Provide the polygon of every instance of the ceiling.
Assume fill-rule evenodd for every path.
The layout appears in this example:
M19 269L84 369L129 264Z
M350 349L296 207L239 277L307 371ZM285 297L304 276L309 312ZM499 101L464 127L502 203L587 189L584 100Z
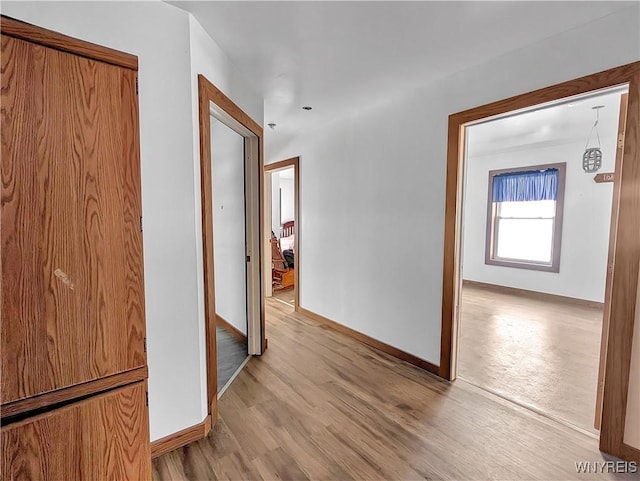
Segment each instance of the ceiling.
M628 7L636 2L583 1L553 2L526 1L464 2L389 2L377 1L335 2L297 1L291 2L249 1L171 1L173 5L191 12L226 53L234 64L264 97L265 123L276 122L275 131L267 130L267 135L288 134L338 117L366 106L380 98L455 72ZM302 111L303 104L313 106L313 111Z
M629 89L625 87L610 89L597 94L578 97L558 103L508 116L474 125L468 128L467 144L469 157L477 157L501 152L522 150L527 148L549 146L579 140L586 144L596 117L593 106L604 106L599 111L598 131L600 138L616 136L618 126L621 94ZM595 130L590 139L590 146L596 146Z

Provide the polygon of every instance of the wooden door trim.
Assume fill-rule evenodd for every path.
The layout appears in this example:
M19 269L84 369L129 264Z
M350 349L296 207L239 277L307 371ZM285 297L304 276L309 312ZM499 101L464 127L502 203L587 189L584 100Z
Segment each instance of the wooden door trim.
M206 360L207 372L207 400L208 412L214 425L217 420L217 369L215 291L214 276L213 227L211 153L211 116L210 103L214 104L256 136L258 144L259 199L263 188L263 129L230 99L204 76L199 74L198 79L200 157L201 185L204 294ZM261 299L260 326L261 346L266 350L264 282L260 293ZM264 223L262 209L260 209L259 229L261 233Z
M113 49L77 39L40 27L2 15L0 19L0 29L1 33L9 36L80 56L137 71L138 69L138 59L136 56Z
M612 286L612 268L615 255L615 251L620 191L620 186L619 177L622 165L623 149L619 147L616 141L616 152L612 201L611 226L609 238L609 242L607 268L605 287L605 293L610 293ZM600 431L601 421L603 397L604 377L609 327L609 321L611 309L611 295L605 295L605 301L603 313L603 320L601 334L600 359L599 363L594 427ZM621 128L624 133L627 110L628 92L621 95L618 125L618 134Z
M290 167L294 167L294 270L294 312L298 312L300 304L299 274L300 270L299 257L300 217L299 203L300 193L300 159L299 156L269 164L264 166L264 172L270 172L270 173ZM266 204L265 196L269 195L263 187L263 192L262 205ZM269 273L263 273L263 279L271 278ZM266 245L267 239L262 239L261 245ZM263 229L261 231L262 235L266 234Z
M623 163L620 175L620 200L616 238L614 273L612 277L612 295L607 356L600 449L617 456L640 457L640 451L625 445L623 439L631 352L640 256L640 222L636 219L640 208L640 197L637 193L640 180L640 61L621 66L450 115L448 125L446 193L444 241L441 354L439 376L450 380L455 378L455 365L457 317L457 301L459 281L459 260L461 221L461 171L466 123L596 90L629 84L628 108Z
M297 167L299 163L299 157L293 157L288 159L268 164L264 166L264 170L267 171L274 172L272 171L282 170L292 166Z

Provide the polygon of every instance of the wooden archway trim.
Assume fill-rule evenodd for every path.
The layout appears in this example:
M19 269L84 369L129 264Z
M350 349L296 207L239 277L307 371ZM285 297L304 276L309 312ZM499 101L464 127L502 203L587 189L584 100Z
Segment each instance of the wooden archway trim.
M206 346L207 386L208 411L212 419L212 424L216 424L217 416L217 367L215 297L213 241L212 181L211 170L211 125L210 104L214 104L257 137L259 163L258 167L259 175L259 190L263 189L263 128L256 122L204 76L200 74L198 78L199 113L201 189L202 211L202 235L203 245L204 279L205 332ZM262 286L260 306L260 333L262 350L266 349L267 343L265 335L265 319L264 288ZM259 231L261 233L264 220L261 208ZM260 199L262 192L257 192Z
M439 375L448 380L455 379L457 314L461 220L460 191L465 124L482 119L589 92L625 84L629 86L624 152L620 178L620 199L616 231L615 260L613 269L610 320L607 350L600 446L601 450L619 457L640 462L640 450L624 444L625 415L629 382L631 355L640 263L640 221L638 217L640 210L640 61L618 67L454 114L449 117L448 134L443 280L441 355Z

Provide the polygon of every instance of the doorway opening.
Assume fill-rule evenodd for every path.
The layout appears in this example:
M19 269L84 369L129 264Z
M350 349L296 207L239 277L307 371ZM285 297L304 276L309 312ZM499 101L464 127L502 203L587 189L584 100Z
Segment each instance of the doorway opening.
M205 326L207 365L207 389L209 413L214 425L217 419L217 399L252 355L261 355L266 347L264 324L264 296L262 291L260 235L261 231L260 192L262 181L262 128L203 76L199 75L200 175L201 179L202 223L205 306Z
M287 305L297 311L299 306L299 274L300 270L299 261L299 239L300 235L299 220L299 157L296 157L264 166L264 200L263 204L265 221L264 226L264 255L263 275L265 280L270 278L271 282L265 282L266 297L270 297L279 302Z
M250 229L247 224L246 179L250 166L246 153L245 139L253 138L241 129L237 131L219 119L217 111L212 108L211 117L211 154L214 266L216 338L217 358L217 391L219 397L248 359L248 345L247 341L249 296L247 253L247 233Z
M640 181L640 152L637 141L640 130L640 61L450 115L449 122L445 223L445 247L444 258L440 376L451 381L458 377L464 259L463 203L466 195L464 164L467 153L467 130L478 124L535 109L539 110L559 102L586 98L616 87L628 86L626 121L622 119L624 130L617 140L620 153L613 172L591 172L593 182L613 181L613 199L611 203L611 228L608 234L609 246L604 295L600 381L596 386L598 399L596 403L600 427L599 445L603 452L628 460L640 459L640 450L636 442L637 429L634 405L627 402L637 398L636 372L632 372L637 347L634 342L634 327L636 323L640 265L638 255L640 232L637 216L640 207L637 186ZM501 261L503 257L519 260L525 259L514 255L516 249L495 245L505 240L497 239L496 224L500 225L504 216L506 233L520 230L506 224L527 217L526 213L515 214L507 205L504 211L494 204L490 215L482 214L483 222L490 218L494 221L487 230L485 239L491 237L493 244L485 247L485 259ZM599 155L591 146L583 144L578 165L592 169ZM557 209L552 212L539 213L535 216L539 222L562 219L562 211ZM582 239L568 248L589 251L590 239ZM553 258L536 259L550 273L555 269ZM547 168L535 169L543 163L539 161L526 166L538 174L551 175ZM514 200L498 197L495 203ZM559 181L560 169L555 169L554 177ZM573 159L562 159L569 166ZM565 215L563 231L567 230ZM595 121L592 108L591 121ZM559 269L563 270L562 258ZM589 137L586 131L584 141Z
M466 129L462 214L461 277L458 346L458 374L461 379L587 433L597 434L596 403L612 220L618 209L612 209L616 166L621 162L622 150L617 140L624 129L628 87L622 86L467 124Z

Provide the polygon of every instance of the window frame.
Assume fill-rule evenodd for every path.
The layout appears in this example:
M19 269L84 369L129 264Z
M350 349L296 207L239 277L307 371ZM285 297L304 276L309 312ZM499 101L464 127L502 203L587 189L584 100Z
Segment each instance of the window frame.
M488 176L487 214L486 225L485 258L485 264L499 266L558 273L560 265L561 243L565 190L566 168L566 162L559 163L513 167L504 169L490 170ZM493 180L496 175L508 173L553 169L558 169L558 185L553 233L551 263L545 263L513 259L496 258L495 253L497 245L496 240L498 203L493 202Z

